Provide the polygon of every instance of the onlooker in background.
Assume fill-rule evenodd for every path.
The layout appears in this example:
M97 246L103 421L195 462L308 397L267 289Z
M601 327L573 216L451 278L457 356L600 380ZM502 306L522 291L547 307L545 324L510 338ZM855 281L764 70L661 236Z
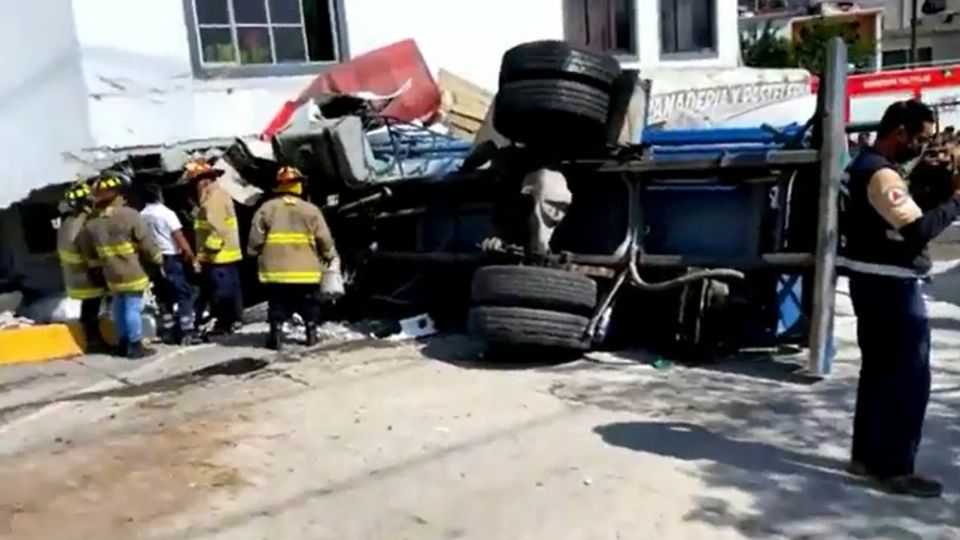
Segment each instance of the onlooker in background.
M194 312L192 288L187 277L188 267L192 272L195 262L195 256L191 247L183 232L181 223L176 213L164 204L161 186L152 184L145 187L143 197L146 204L141 214L153 240L157 245L163 257L164 279L156 284L155 290L161 310L162 321L161 328L164 341L188 345L194 341Z
M91 267L100 269L112 297L113 322L120 354L132 359L137 359L152 355L154 351L144 347L142 318L143 308L143 295L150 284L149 272L159 268L163 260L159 249L154 242L143 220L137 211L125 205L121 190L125 183L116 176L107 174L94 182L95 207L88 221L78 237L78 245L85 261Z
M199 159L186 164L185 177L196 189L197 208L194 223L197 259L201 266L201 294L197 304L196 314L201 317L208 303L216 323L213 331L217 334L230 334L241 321L243 306L241 284L238 263L242 260L237 219L233 202L229 194L217 184L217 179L224 172L211 166L206 160Z
M89 185L85 182L79 182L70 188L65 195L64 206L64 214L57 235L57 248L67 296L81 301L81 312L80 319L86 342L86 351L92 353L107 352L108 348L100 333L99 316L102 299L106 293L100 272L92 272L83 258L77 245L77 238L86 223L93 208L93 198Z

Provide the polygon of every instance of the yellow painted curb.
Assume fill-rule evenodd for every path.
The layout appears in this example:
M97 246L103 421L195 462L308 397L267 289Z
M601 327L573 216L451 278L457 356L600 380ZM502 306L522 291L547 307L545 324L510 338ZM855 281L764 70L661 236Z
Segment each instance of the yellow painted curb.
M81 346L83 339L79 326L73 326L65 324L50 324L48 325L30 326L12 329L0 330L0 365L41 362L64 359L83 355L83 350Z

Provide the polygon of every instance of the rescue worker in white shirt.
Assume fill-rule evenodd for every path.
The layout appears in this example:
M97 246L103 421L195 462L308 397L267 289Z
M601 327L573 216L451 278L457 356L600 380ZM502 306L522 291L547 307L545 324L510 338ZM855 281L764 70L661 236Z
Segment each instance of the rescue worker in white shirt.
M917 205L898 165L908 163L922 156L926 144L934 137L935 119L933 111L922 103L911 100L892 104L882 117L875 144L861 151L847 169L846 190L842 190L840 222L841 239L838 266L849 278L850 294L857 319L857 334L862 359L853 430L851 473L872 478L891 493L920 497L940 497L943 487L937 480L918 475L914 470L930 389L930 326L920 284L932 267L926 245L960 216L960 193L955 184L944 200L924 211Z
M269 304L268 317L270 328L267 343L268 348L279 350L283 347L283 325L295 312L300 314L306 325L306 340L308 347L317 343L316 326L320 317L320 286L325 265L333 264L338 258L334 242L321 210L313 204L301 198L306 177L294 167L283 167L278 171L274 197L259 208L253 217L247 248L247 255L258 258L258 278L264 285Z
M81 311L80 320L84 333L87 353L108 352L108 347L100 332L99 317L102 299L107 294L100 272L92 272L83 258L77 243L77 238L86 223L93 208L93 197L89 185L84 181L76 184L69 189L65 195L64 206L65 214L62 219L57 235L57 247L66 293L69 298L81 301Z
M165 341L189 346L195 341L194 326L193 290L188 279L188 271L192 272L196 261L194 253L183 232L181 223L176 213L164 204L162 189L158 184L146 185L143 191L143 199L146 204L141 214L154 241L158 246L163 256L164 278L155 284L155 291L161 310L161 332Z
M241 323L243 307L242 293L239 263L242 259L237 218L232 198L216 181L224 172L214 168L205 160L200 159L189 162L185 168L185 175L196 191L197 206L194 227L197 259L201 268L201 292L196 309L196 318L202 317L204 310L209 303L211 313L216 320L213 332L217 334L230 334Z

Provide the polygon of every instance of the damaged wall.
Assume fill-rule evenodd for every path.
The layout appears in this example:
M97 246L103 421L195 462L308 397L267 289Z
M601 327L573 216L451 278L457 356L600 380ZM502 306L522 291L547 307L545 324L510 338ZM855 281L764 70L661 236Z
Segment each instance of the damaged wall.
M129 146L258 133L285 100L299 93L312 77L243 78L211 80L194 79L192 69L184 0L74 0L77 32L82 49L84 76L89 89L93 139L96 146Z
M74 165L61 159L60 154L65 149L89 146L91 142L87 102L80 62L79 44L73 26L72 0L43 0L10 4L0 19L0 50L5 51L0 74L0 157L0 169L4 172L0 183L0 209L26 195L30 189L72 177Z

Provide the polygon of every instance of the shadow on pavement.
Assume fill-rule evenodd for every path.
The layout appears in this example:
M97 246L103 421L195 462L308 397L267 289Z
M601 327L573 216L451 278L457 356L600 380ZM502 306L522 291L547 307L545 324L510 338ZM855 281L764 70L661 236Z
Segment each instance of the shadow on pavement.
M947 493L943 499L922 501L891 496L843 473L850 434L850 422L855 385L833 379L815 387L771 383L744 385L731 375L689 372L676 376L677 382L655 380L644 384L602 383L554 389L554 394L596 406L641 414L652 421L617 423L595 427L596 434L613 446L690 462L696 467L693 473L705 484L705 492L698 497L686 518L733 530L748 538L960 538L960 423L957 418L960 395L949 393L957 382L947 380L946 393L934 392L917 469L945 481ZM732 504L724 492L731 489L747 494L750 502L746 508Z
M809 476L840 483L849 479L843 472L845 462L811 454L805 454L758 442L733 440L694 424L674 422L625 422L599 426L593 430L607 443L611 445L688 461L705 460L746 471L751 471L760 475L777 474Z
M956 266L945 271L932 276L931 281L923 286L923 292L928 295L934 300L960 305L960 266Z
M447 335L429 339L421 353L428 358L466 369L501 370L523 370L547 368L578 361L582 358L582 354L559 351L488 347L463 335Z

